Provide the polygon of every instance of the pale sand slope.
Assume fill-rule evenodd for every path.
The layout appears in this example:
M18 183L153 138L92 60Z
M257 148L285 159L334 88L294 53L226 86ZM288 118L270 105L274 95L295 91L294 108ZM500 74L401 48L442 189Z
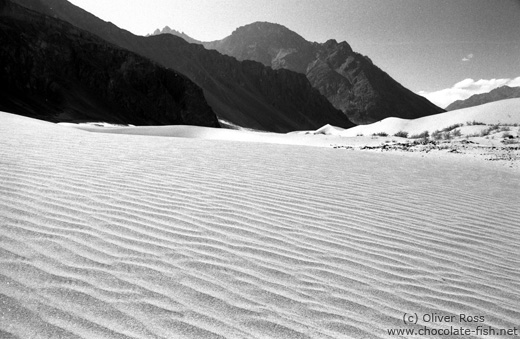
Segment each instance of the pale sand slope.
M455 124L464 124L475 121L487 124L507 124L520 123L520 97L513 99L503 100L473 107L452 111L415 119L387 118L381 121L368 125L362 125L347 129L343 129L328 125L321 128L314 133L337 135L350 137L362 134L365 135L371 135L375 133L385 132L392 135L400 131L405 131L411 134L418 134L428 130L431 134L434 130L439 130ZM483 126L478 128L480 129L487 127Z
M248 142L271 143L293 145L302 145L324 147L330 147L332 143L337 143L340 139L336 136L321 135L287 134L240 130L223 129L182 125L154 126L129 126L125 127L117 126L111 126L105 123L87 124L59 123L59 125L75 128L86 131L100 133L153 136L192 138L211 140L219 140ZM102 124L105 126L97 126Z
M479 324L461 323L424 323L423 314L485 316L484 327L512 329L520 323L520 213L519 207L520 177L517 173L443 159L402 158L389 153L347 152L336 149L228 141L91 133L7 114L0 114L0 338L390 338L387 328L460 327L475 330ZM404 312L419 314L419 324L407 327L401 321Z

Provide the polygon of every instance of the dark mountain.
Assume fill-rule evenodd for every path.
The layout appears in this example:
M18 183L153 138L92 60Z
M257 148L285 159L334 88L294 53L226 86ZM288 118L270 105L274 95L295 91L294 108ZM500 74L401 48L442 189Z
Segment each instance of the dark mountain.
M209 104L220 118L241 126L279 132L307 129L316 129L327 123L346 128L354 126L342 112L334 108L310 83L304 75L287 70L275 70L253 61L242 62L214 51L208 51L203 46L189 43L178 37L168 34L146 37L136 36L96 17L64 0L13 0L27 7L64 20L93 33L107 41L151 59L165 66L176 70L186 75L203 89Z
M294 32L281 25L264 22L257 22L239 28L223 40L204 43L205 47L235 57L239 60L255 60L274 69L288 69L306 75L312 85L316 88L337 108L341 110L356 124L367 124L389 117L397 117L410 119L444 112L444 110L436 106L423 97L416 94L407 89L394 80L386 73L373 64L369 58L353 51L347 42L338 43L334 39L322 44L309 42Z
M219 127L217 117L205 100L202 89L186 77L156 64L141 56L113 45L86 31L79 29L64 21L52 18L5 0L0 0L0 91L0 110L51 121L72 121L93 120L127 124L148 125L181 124Z
M317 51L313 44L306 41L303 37L281 25L264 22L257 22L239 28L230 35L222 40L210 42L203 42L204 46L209 49L214 49L224 54L232 56L240 60L252 60L260 62L275 69L289 69L301 73L306 73L308 64L314 59Z
M502 86L491 91L487 93L477 94L472 96L465 100L458 100L452 103L446 107L446 111L450 111L465 108L476 106L491 102L508 99L515 98L520 98L520 87L516 87Z
M157 29L151 34L147 36L151 36L163 34L169 34L177 36L181 38L190 43L201 44L202 44L202 42L192 38L183 32L180 32L176 30L172 29L168 26L166 26L161 30Z

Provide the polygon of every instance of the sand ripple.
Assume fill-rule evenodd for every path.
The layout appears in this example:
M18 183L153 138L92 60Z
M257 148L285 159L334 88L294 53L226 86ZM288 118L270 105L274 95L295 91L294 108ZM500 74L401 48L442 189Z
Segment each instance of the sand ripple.
M461 313L485 316L485 327L514 328L520 318L520 211L519 207L520 178L513 173L436 159L403 158L389 154L339 152L329 149L282 145L89 133L5 114L0 127L0 338L388 338L387 328L405 328L401 321L403 313L457 315ZM449 323L427 324L437 328L450 327ZM473 330L480 324L457 324Z

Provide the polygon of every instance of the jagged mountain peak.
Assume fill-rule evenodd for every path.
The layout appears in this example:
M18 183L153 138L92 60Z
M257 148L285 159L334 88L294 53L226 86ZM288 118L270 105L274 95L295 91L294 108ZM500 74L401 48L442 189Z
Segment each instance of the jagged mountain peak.
M334 50L339 51L345 53L351 53L354 51L353 50L349 44L345 41L339 42L339 43L334 39L330 39L325 42L325 43L321 44L317 44L317 45L321 45L321 49L329 51Z
M343 111L350 120L357 124L367 124L389 117L397 117L410 119L443 112L440 108L405 88L380 69L367 57L355 52L346 41L338 42L332 38L324 43L310 42L284 26L267 22L256 22L238 28L229 36L221 40L203 44L206 48L213 49L241 60L254 60L276 69L282 68L305 74L313 86L337 108Z
M392 116L410 119L443 112L440 108L403 87L376 66L366 57L352 51L348 43L331 40L323 44L309 42L283 25L266 22L257 22L243 26L225 39L204 44L205 49L199 45L188 44L170 36L138 37L109 23L103 21L64 0L12 0L53 17L58 17L82 28L88 30L114 44L141 54L166 66L180 71L204 88L208 101L217 113L226 119L248 127L280 131L301 128L328 120L326 123L348 126L352 122L366 124ZM215 51L205 50L214 49L231 57L224 57ZM248 60L256 61L268 67L252 62L237 62Z
M187 35L186 33L178 31L169 27L170 26L165 26L162 30L160 29L156 29L150 36L154 36L166 34L173 35L181 38L190 43L201 44L201 42Z

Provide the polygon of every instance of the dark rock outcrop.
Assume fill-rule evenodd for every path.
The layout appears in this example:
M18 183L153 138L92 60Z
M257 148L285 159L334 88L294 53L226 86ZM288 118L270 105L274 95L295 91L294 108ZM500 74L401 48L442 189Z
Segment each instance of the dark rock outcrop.
M190 44L178 37L168 34L146 37L136 36L109 23L103 21L64 0L13 0L16 2L51 16L60 18L93 33L110 42L149 58L165 66L176 70L187 76L202 88L209 103L219 118L241 126L277 132L286 132L296 130L316 129L326 124L347 128L354 126L342 112L336 108L312 86L304 75L287 70L274 70L259 63L251 61L242 62L214 51L209 51L200 45Z
M286 69L305 74L312 84L316 88L337 108L341 110L356 124L366 124L381 120L387 117L397 117L410 119L445 112L427 100L405 88L372 63L370 59L356 52L345 42L339 43L332 39L322 44L309 42L294 32L281 25L264 22L257 22L237 29L228 37L222 40L204 43L205 47L235 57L239 60L254 60L276 69Z
M516 87L502 86L491 91L487 93L477 94L472 96L465 100L458 100L452 103L446 107L446 111L450 111L465 108L476 106L496 101L515 98L520 98L520 87Z
M180 124L219 127L218 119L206 101L200 88L185 76L164 68L141 56L113 45L88 32L77 28L64 21L45 16L5 0L0 0L0 91L0 109L19 114L56 122L61 121L103 121L122 124L151 125Z

